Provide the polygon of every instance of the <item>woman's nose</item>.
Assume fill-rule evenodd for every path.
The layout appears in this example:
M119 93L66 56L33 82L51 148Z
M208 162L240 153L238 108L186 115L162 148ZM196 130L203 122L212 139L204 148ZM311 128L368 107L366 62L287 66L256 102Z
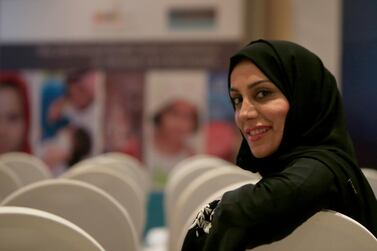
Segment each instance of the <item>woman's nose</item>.
M257 117L258 113L256 107L251 103L247 101L244 101L242 104L240 112L240 117L243 119L252 119Z

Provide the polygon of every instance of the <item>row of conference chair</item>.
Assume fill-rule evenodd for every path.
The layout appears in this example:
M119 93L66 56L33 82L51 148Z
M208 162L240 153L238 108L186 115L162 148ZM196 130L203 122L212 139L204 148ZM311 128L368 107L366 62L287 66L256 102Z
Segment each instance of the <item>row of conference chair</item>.
M52 178L47 167L34 156L22 153L10 153L0 156L0 182L7 179L2 177L13 177L17 182L15 186L2 194L0 201L0 237L7 240L0 239L0 250L59 250L55 248L39 248L38 238L43 238L43 234L37 236L37 232L41 233L48 232L47 237L42 243L47 246L58 239L72 246L70 250L109 250L113 251L130 250L140 250L145 221L145 205L150 187L149 177L145 169L135 158L119 153L108 153L97 156L78 163L61 176L57 178ZM43 175L27 182L22 182L22 176L27 172L32 173L36 170L42 170ZM79 233L85 233L76 244L69 238ZM61 234L60 239L51 237L54 231ZM34 235L30 235L31 229L35 229L37 226L41 227L40 231L34 231ZM52 223L52 229L49 233L47 227ZM10 175L2 176L1 171ZM23 166L14 163L23 162ZM85 244L88 249L79 246ZM34 227L26 224L33 223ZM7 163L2 161L6 159Z
M78 163L57 179L52 179L48 169L41 161L34 156L22 153L0 154L0 250L7 250L9 246L16 245L15 250L29 250L33 244L36 250L44 250L36 245L54 245L57 241L52 236L57 233L62 236L66 236L66 244L72 247L61 250L118 250L141 250L140 241L145 222L145 202L151 184L146 170L135 158L119 153L107 153ZM175 166L170 173L165 192L165 208L167 225L170 233L167 248L161 250L173 251L180 250L186 232L200 208L212 200L221 198L222 194L248 183L255 184L260 179L259 175L245 171L230 163L216 157L205 155L197 155L186 159ZM360 250L376 250L376 240L366 229L346 216L330 211L322 211L311 218L288 237L278 242L258 247L252 250L324 250L320 243L326 243L327 250L351 250L356 247ZM365 174L374 189L373 184L377 183L377 170L362 168ZM17 236L5 230L11 226L17 230ZM51 242L38 242L45 235ZM341 242L335 240L340 236L348 240ZM33 222L33 228L26 224L25 222ZM33 231L40 226L40 231ZM309 242L312 249L307 248ZM45 250L60 250L50 248ZM350 240L354 245L348 244ZM49 233L44 233L50 228Z
M218 199L227 191L233 190L246 184L256 184L261 177L257 174L253 174L245 171L230 163L211 156L201 155L197 155L179 163L170 173L165 191L165 206L168 231L168 251L179 251L182 245L187 231L195 218L198 211L211 201ZM257 247L251 250L260 251L276 251L323 250L327 251L334 250L349 251L353 250L368 251L377 250L377 239L362 225L350 218L337 212L327 210L323 210L314 215L287 237L279 241L270 244ZM362 168L363 171L373 189L376 189L377 179L377 170Z

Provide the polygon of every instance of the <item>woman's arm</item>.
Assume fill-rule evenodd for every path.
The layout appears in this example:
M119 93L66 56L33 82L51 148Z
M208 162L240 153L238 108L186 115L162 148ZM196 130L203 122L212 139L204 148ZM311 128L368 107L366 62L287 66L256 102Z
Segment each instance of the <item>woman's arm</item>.
M318 211L324 208L330 208L336 191L336 187L333 174L327 167L320 162L313 159L300 159L280 173L264 178L254 186L252 185L246 185L235 190L225 193L214 213L212 228L206 241L205 250L237 250L238 245L242 249L244 245L250 246L254 246L280 239L287 235L311 216Z

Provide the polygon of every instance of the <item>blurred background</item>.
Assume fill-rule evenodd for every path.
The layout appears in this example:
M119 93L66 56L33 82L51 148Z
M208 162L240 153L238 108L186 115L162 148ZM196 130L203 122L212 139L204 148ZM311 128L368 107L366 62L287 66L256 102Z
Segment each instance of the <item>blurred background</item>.
M232 109L227 97L227 67L229 56L252 40L261 38L291 40L308 48L320 56L328 69L335 75L344 98L350 132L354 142L360 166L377 168L377 116L376 109L377 85L374 75L377 69L377 2L373 0L354 1L350 0L190 0L136 0L0 0L0 83L12 83L18 93L0 87L0 152L21 151L32 153L45 161L56 177L81 160L105 152L121 152L129 154L140 160L151 174L153 185L148 223L150 227L164 225L164 217L161 211L164 186L170 169L180 161L194 154L205 153L233 161L239 145L239 134L233 123Z

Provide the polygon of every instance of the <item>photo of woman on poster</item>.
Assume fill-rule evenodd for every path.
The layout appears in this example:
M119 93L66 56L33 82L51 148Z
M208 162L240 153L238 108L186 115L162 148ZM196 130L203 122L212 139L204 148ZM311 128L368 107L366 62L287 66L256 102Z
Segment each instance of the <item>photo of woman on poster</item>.
M150 170L155 189L159 190L164 187L170 170L177 164L184 159L194 154L201 152L203 147L202 126L202 122L206 115L206 107L205 103L206 91L206 76L205 72L197 71L180 71L153 71L148 73L146 78L145 113L145 160L147 168Z
M29 143L30 115L29 99L26 82L21 78L20 74L13 72L0 72L0 150L0 154L8 152L20 151L23 152L30 153L31 151Z

